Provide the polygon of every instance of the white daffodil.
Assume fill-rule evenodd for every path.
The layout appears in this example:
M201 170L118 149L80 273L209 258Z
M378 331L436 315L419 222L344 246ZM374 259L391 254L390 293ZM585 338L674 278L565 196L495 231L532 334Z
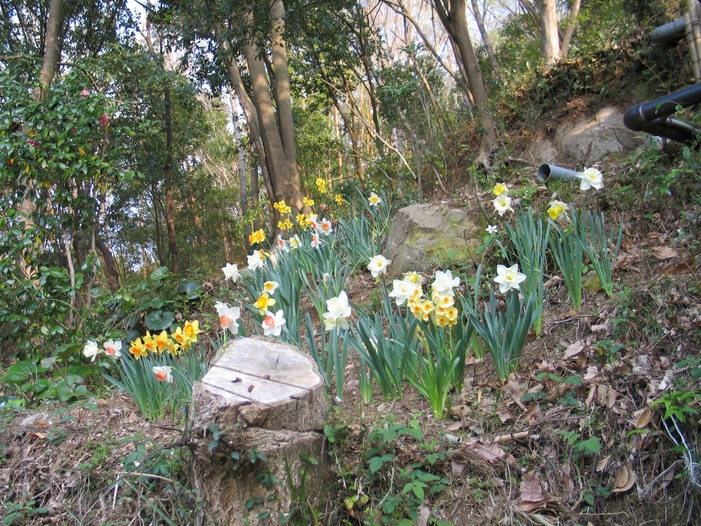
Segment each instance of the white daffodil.
M278 249L285 252L289 252L289 248L288 243L289 242L284 239L283 239L281 235L278 235L277 241L277 245Z
M280 336L282 327L286 322L284 315L283 310L279 310L273 315L270 311L266 311L266 316L263 321L261 325L263 329L265 336Z
M96 357L100 352L96 342L91 340L89 340L85 345L83 349L83 353L87 358L91 358L91 361L94 361Z
M121 356L121 352L122 344L120 340L115 341L113 340L109 340L104 343L105 354L113 358L118 358Z
M432 285L432 292L435 294L454 296L453 289L460 285L460 278L458 277L453 278L451 270L444 271L437 270L435 279Z
M516 264L511 267L506 267L503 265L498 265L497 270L497 277L493 280L499 284L500 293L507 293L510 289L519 290L519 284L526 280L526 275L518 271L518 264Z
M238 269L237 265L228 263L222 269L225 276L225 281L231 279L235 284L241 276Z
M388 296L395 299L397 306L401 306L412 297L413 297L418 290L420 295L421 284L420 284L405 280L393 280L393 289Z
M382 274L386 274L388 266L392 262L381 255L376 255L371 258L367 267L372 274L373 278L378 278Z
M323 314L327 332L328 331L338 328L348 329L348 323L346 318L350 317L352 312L348 300L346 292L342 291L339 295L326 301L327 307L327 312Z
M495 196L506 195L507 195L509 191L508 188L505 183L497 183L493 188L493 192Z
M319 225L317 231L320 233L324 235L328 235L332 233L333 231L333 227L331 221L325 218L319 223Z
M410 271L403 274L403 281L414 284L418 285L419 287L425 282L424 277L420 274L414 271Z
M298 235L296 233L295 235L291 237L289 241L289 245L291 249L297 249L301 247L301 241Z
M580 186L580 190L585 191L593 187L599 191L603 186L603 177L601 173L598 169L592 167L586 169L582 172L577 174L577 177L581 179Z
M172 368L171 366L153 366L152 370L158 380L162 382L164 381L168 383L173 383Z
M254 271L260 268L263 268L264 264L264 260L261 253L261 250L255 250L252 254L247 256L248 264L248 268L250 271Z
M488 225L486 229L486 232L491 235L493 235L497 234L498 230L498 226L496 225Z
M234 335L238 334L239 327L237 321L240 317L240 307L231 307L218 301L215 305L222 329L226 330L228 329Z
M380 197L374 192L371 192L371 194L368 200L369 205L374 207L379 205L382 202Z
M276 281L268 281L264 283L264 288L263 292L266 292L271 295L275 292L279 285Z
M493 204L495 208L496 212L498 212L500 216L503 216L505 212L510 211L514 211L511 205L513 199L504 193L494 198Z
M553 200L550 204L550 206L547 211L550 218L554 221L562 217L567 220L568 216L567 212L569 207L568 204L558 200Z
M315 232L312 236L312 239L310 245L313 248L319 249L321 245L321 238L319 234Z

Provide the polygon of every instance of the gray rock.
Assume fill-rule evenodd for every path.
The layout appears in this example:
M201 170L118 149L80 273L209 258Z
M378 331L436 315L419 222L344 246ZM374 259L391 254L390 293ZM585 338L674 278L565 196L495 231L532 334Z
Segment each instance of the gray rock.
M438 203L412 205L398 210L392 222L389 238L389 258L392 262L387 273L392 276L398 276L407 271L428 272L437 267L449 267L465 266L471 264L475 248L482 243L485 225L480 225L464 210L451 208L447 205Z

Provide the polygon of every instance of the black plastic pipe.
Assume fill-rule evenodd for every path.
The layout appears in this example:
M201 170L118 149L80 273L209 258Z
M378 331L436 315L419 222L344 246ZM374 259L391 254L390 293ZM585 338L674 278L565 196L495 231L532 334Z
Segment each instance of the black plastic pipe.
M629 109L624 116L623 120L626 127L633 131L641 131L680 142L694 142L701 131L693 126L669 117L676 112L678 107L685 108L701 102L701 83L699 83L646 103L641 103Z

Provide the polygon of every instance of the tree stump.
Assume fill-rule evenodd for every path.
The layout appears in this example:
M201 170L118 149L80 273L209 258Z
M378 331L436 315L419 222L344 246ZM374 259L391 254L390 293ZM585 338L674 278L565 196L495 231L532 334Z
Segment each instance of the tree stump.
M190 467L190 481L200 497L206 499L208 516L204 522L224 525L263 524L277 524L279 516L293 509L300 492L312 497L328 486L331 476L325 450L324 424L326 416L326 403L324 383L314 363L289 345L263 338L235 339L221 347L204 379L193 386L193 408L191 420L194 437L193 460Z

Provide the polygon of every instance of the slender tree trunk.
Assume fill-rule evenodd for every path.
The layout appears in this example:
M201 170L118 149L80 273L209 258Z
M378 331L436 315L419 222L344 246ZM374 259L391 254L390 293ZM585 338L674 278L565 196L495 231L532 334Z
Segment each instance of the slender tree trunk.
M497 143L496 130L488 102L488 97L477 58L473 48L467 25L465 0L433 0L437 12L442 23L458 48L465 69L470 90L474 98L475 109L482 129L482 135L479 155L476 162L486 167L489 167L489 155Z
M166 222L167 226L169 250L173 273L178 274L180 271L179 253L177 243L175 226L173 193L172 188L173 177L172 162L172 145L173 139L172 116L172 107L170 93L170 87L166 85L164 91L166 138L166 157L164 169L164 181L166 200Z
M494 74L498 76L498 63L494 49L492 45L491 40L485 26L483 18L477 0L471 0L474 17L484 44Z
M34 95L35 100L44 100L47 92L53 79L59 59L61 43L60 40L60 30L62 23L62 10L63 4L62 0L51 0L49 6L49 11L46 28L46 41L42 66L39 81L40 86L35 88Z
M577 24L577 18L581 3L581 0L574 0L570 9L570 14L568 18L568 24L566 28L561 48L561 59L567 58L572 37Z
M545 64L545 71L552 68L560 57L560 45L558 29L558 24L556 8L556 0L537 0L538 7L542 28L542 41Z
M95 236L95 245L102 255L105 262L105 271L108 283L108 286L112 292L116 292L119 288L119 274L114 256L108 245L102 240L100 236Z

